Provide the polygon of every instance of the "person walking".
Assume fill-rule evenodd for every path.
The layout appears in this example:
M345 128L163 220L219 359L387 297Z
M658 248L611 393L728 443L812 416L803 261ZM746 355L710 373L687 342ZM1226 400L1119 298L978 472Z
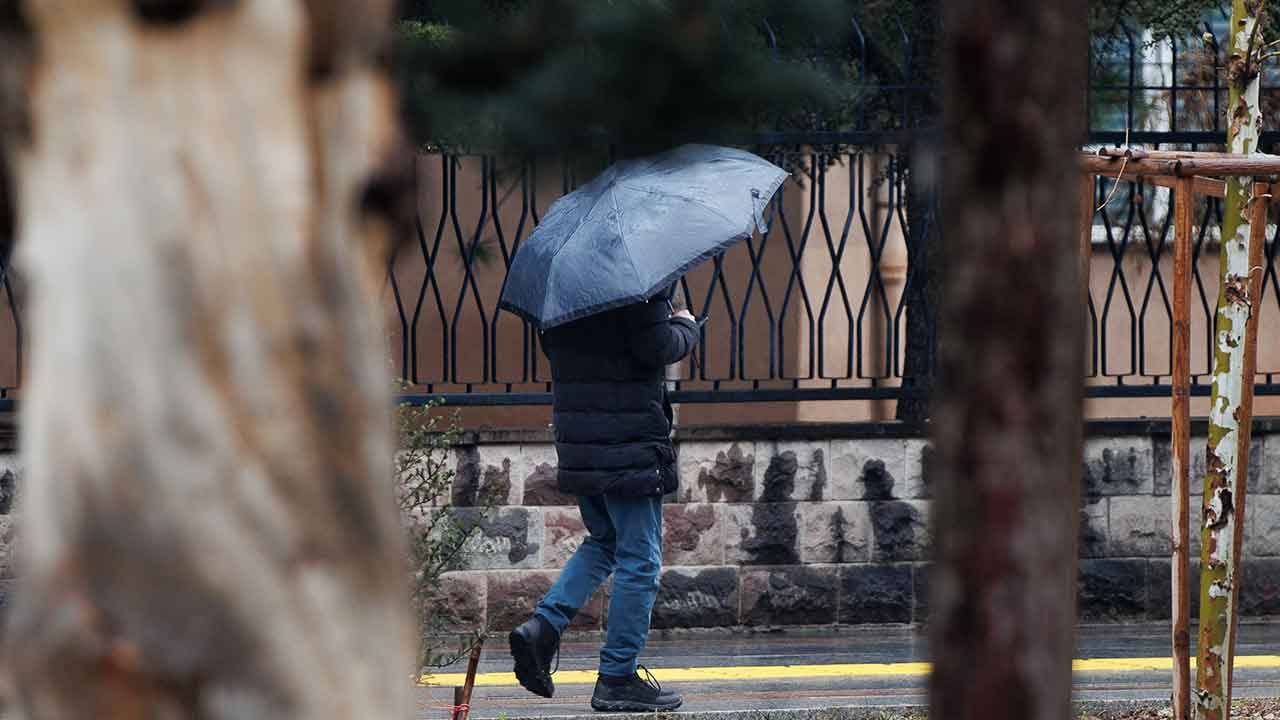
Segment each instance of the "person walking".
M665 368L690 354L699 339L699 325L687 311L672 306L676 282L691 268L719 256L754 232L767 233L763 214L788 175L784 169L741 149L689 143L646 158L623 158L583 186L556 200L513 256L498 306L537 327L552 368L555 439L559 459L558 486L576 497L588 535L530 619L509 634L516 675L523 687L546 698L554 695L552 668L564 629L607 577L614 575L606 634L592 706L601 711L658 711L679 708L683 699L663 688L636 662L645 646L661 570L662 496L677 489L677 476L671 434L673 414L665 392Z
M516 677L524 688L542 697L553 697L552 662L557 659L561 634L609 575L614 574L605 641L600 653L599 675L590 704L597 711L637 712L674 710L682 704L681 696L663 688L637 661L646 643L661 570L662 496L675 491L678 483L674 449L671 441L672 409L666 397L665 369L690 354L698 339L698 325L688 310L675 311L670 301L674 286L648 300L594 315L547 330L541 340L551 365L555 442L559 460L558 483L561 490L576 497L588 535L529 619L509 634Z

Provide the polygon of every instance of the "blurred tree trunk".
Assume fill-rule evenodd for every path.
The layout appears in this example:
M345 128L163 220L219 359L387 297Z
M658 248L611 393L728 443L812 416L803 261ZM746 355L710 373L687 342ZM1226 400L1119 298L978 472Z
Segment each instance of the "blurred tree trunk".
M1214 358L1205 479L1203 485L1201 540L1200 606L1195 716L1209 720L1229 717L1231 671L1240 577L1240 550L1243 530L1248 456L1252 416L1253 369L1256 365L1256 344L1246 341L1246 328L1251 319L1251 309L1260 291L1260 276L1255 277L1250 251L1254 205L1253 177L1228 178L1221 233L1220 286L1214 324ZM1266 0L1233 0L1226 74L1229 88L1227 145L1229 152L1247 155L1257 152L1262 122L1260 91Z
M23 83L8 84L6 145L15 178L19 261L32 286L30 374L23 391L24 521L22 584L6 637L6 669L19 717L47 720L139 718L371 718L407 718L416 633L408 611L403 539L393 497L388 376L382 362L374 297L386 241L403 197L391 160L404 157L394 122L394 95L383 69L389 0L3 0L0 24L35 47ZM15 45L4 45L0 64L15 63Z
M897 402L896 419L914 425L922 425L929 417L930 396L936 364L937 320L941 281L936 206L936 174L931 166L937 150L923 143L918 143L905 151L903 161L908 167L908 187L905 195L907 226L908 283L904 291L907 310L903 371L903 387L919 392L920 396L904 398Z
M932 422L936 445L933 472L937 562L931 578L932 718L1058 720L1070 718L1071 662L1074 646L1077 516L1081 463L1083 372L1077 154L1082 131L1085 51L1085 6L1081 0L958 0L944 4L945 138L939 169L943 182L945 278L939 321L939 387Z
M917 137L904 150L902 161L907 171L908 183L904 193L909 283L904 289L907 312L902 374L904 387L920 392L919 396L899 400L895 419L918 426L929 419L930 394L936 366L937 320L942 281L937 214L936 140L933 135L940 113L939 100L932 87L937 78L939 34L936 23L914 28L912 58L919 66L908 65L901 84L909 87L904 124L917 130ZM913 0L917 16L936 19L941 13L939 0Z

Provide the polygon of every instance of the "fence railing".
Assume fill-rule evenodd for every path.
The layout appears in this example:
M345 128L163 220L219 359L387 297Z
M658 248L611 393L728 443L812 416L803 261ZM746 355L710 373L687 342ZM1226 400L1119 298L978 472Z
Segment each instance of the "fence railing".
M1095 397L1167 396L1171 392L1172 352L1172 261L1174 230L1174 197L1171 189L1144 183L1119 183L1102 176L1095 182L1095 198L1098 208L1092 230L1094 260L1088 304L1089 341L1088 394ZM1192 276L1192 395L1209 395L1214 350L1212 329L1219 287L1218 231L1222 218L1222 200L1215 198L1197 198L1193 209ZM1273 207L1267 224L1263 263L1261 295L1254 309L1259 313L1259 360L1255 388L1258 395L1280 395L1280 343L1273 340L1280 336L1280 273L1277 213ZM1177 144L1176 149L1203 149L1193 144Z
M795 173L765 211L768 231L756 234L682 279L678 295L694 313L711 317L694 358L672 376L678 400L703 401L896 398L917 392L932 368L907 362L908 344L931 356L932 340L923 253L937 223L932 188L910 186L909 149L885 143L822 145L810 137L795 136L750 148ZM517 317L497 311L497 301L512 257L552 200L585 178L566 166L550 179L545 168L530 164L506 170L492 157L436 155L422 158L420 180L435 198L424 203L416 246L403 248L390 265L388 295L393 314L393 348L401 372L421 396L446 395L452 403L545 402L550 378L535 333Z
M685 277L679 294L693 312L711 316L695 358L672 372L676 400L685 402L917 399L927 394L933 369L939 237L945 232L927 167L936 89L919 83L923 58L904 30L900 43L874 48L857 22L851 25L849 56L865 91L847 126L828 131L764 133L742 145L794 171L767 211L768 227ZM516 317L496 309L510 259L554 201L605 165L526 163L487 155L428 153L418 158L420 215L416 236L398 248L388 267L384 298L389 329L387 353L396 371L408 381L407 399L442 397L457 406L548 403L550 375L535 332ZM1111 196L1111 181L1101 178L1095 192L1101 209L1095 217L1091 290L1088 303L1087 394L1092 397L1164 396L1170 392L1171 350L1170 272L1172 200L1165 189L1127 185ZM1209 36L1154 43L1140 32L1125 30L1091 46L1088 143L1133 143L1208 150L1222 141L1223 45L1214 39L1224 30L1210 23ZM1193 310L1195 394L1207 394L1216 275L1217 201L1201 201L1195 248ZM1267 235L1256 392L1280 396L1280 344L1265 341L1280 335L1280 274L1275 217ZM21 284L6 262L0 266L0 404L11 404L22 382L24 339ZM1272 64L1264 74L1263 102L1280 118L1280 77ZM1263 134L1262 150L1280 150L1279 127Z

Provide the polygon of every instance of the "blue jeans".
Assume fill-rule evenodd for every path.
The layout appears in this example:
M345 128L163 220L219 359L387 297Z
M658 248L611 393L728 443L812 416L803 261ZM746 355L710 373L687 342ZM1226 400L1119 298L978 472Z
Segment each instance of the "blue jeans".
M636 671L638 657L645 647L653 607L660 583L662 506L661 497L608 496L579 497L580 512L589 535L568 562L553 587L538 605L536 613L550 623L557 632L563 632L578 611L611 573L615 575L609 604L606 640L600 655L600 674L628 677Z

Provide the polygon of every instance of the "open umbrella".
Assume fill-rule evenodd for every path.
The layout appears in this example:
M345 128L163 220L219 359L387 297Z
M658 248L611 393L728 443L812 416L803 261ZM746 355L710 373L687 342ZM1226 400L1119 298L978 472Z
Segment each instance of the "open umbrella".
M544 329L653 297L693 267L763 228L763 210L786 177L786 171L746 151L710 145L686 145L651 157L618 162L583 187L557 200L514 256L499 305Z

